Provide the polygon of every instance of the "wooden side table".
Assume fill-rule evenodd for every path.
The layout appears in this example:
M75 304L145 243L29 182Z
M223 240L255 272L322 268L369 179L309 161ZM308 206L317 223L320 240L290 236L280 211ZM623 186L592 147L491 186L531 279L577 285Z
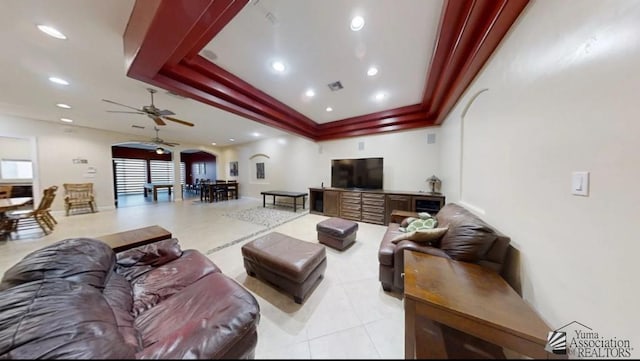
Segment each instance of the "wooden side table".
M172 236L171 232L159 226L155 225L153 226L145 227L102 236L95 238L108 244L117 253L125 250L144 245L162 240L171 238Z
M557 358L558 356L544 350L547 334L551 330L526 302L495 272L474 264L455 261L414 251L404 250L405 289L405 359L422 358L468 358L469 354L460 354L476 348L475 356L497 358L496 351L501 353L502 347L533 358Z

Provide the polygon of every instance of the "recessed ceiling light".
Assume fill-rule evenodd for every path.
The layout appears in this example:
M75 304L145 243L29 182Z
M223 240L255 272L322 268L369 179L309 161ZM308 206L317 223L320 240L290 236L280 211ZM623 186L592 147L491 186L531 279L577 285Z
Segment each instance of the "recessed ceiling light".
M351 30L356 31L358 31L362 29L364 25L364 19L360 16L355 16L354 18L353 16L350 26Z
M69 123L72 123L73 121L72 119L64 118L60 118L61 121Z
M333 108L332 107L328 107L327 106L326 111L329 112L333 111Z
M69 82L63 79L55 77L49 77L49 80L52 82L63 85L69 85Z
M305 94L307 97L311 97L315 96L315 94L314 90L310 89L308 89L305 93Z
M216 142L212 142L211 145L215 146L218 144Z
M282 62L278 61L274 62L272 64L273 69L279 72L283 72L285 70L285 66Z
M57 107L66 109L70 109L71 107L72 106L63 103L60 103L56 104Z
M47 34L55 38L64 40L68 38L62 33L56 29L52 27L44 25L37 25L38 29Z
M257 137L261 136L259 135L261 134L257 132L253 132L252 135L252 136Z
M379 101L383 100L385 98L385 94L381 92L380 92L375 95L375 99Z
M229 141L233 142L236 140L233 138L229 138Z
M375 67L370 67L367 72L368 77L369 76L373 76L377 74L378 73L378 69Z

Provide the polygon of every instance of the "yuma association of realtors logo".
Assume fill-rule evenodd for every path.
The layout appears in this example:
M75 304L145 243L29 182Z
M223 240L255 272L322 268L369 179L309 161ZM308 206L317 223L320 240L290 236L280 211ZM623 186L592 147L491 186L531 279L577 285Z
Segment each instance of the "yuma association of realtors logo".
M552 353L560 355L564 355L568 354L570 358L630 358L633 347L628 339L604 338L587 326L577 321L572 322L553 331L549 332L546 345L545 350ZM572 325L575 326L568 332L560 331Z

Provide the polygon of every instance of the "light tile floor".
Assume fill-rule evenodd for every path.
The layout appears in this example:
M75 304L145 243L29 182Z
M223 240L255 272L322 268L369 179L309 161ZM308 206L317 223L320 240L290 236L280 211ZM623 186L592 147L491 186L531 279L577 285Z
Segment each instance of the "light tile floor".
M360 222L355 244L346 251L338 251L327 247L327 268L325 276L302 305L295 304L292 297L254 278L247 276L242 263L241 246L268 231L276 231L310 242L317 242L316 224L328 217L309 214L269 230L262 226L222 216L226 212L260 205L262 200L247 198L236 200L204 204L190 200L142 205L65 217L63 213L53 213L59 223L54 232L44 238L38 230L22 232L12 240L0 241L0 269L2 273L31 251L65 238L95 236L157 224L171 231L178 238L183 249L193 248L202 251L228 275L248 289L257 299L261 308L261 319L258 331L257 359L400 359L404 357L404 334L403 303L399 296L383 291L378 280L378 246L387 227ZM266 232L211 253L214 248L261 230Z

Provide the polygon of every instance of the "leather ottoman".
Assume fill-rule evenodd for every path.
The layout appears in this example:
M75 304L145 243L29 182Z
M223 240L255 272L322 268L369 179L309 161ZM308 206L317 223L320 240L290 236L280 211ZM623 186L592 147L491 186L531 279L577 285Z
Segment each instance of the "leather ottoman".
M343 250L355 242L358 225L356 222L335 217L320 222L316 225L319 242L326 245L339 250Z
M326 268L326 257L325 248L319 244L303 241L277 232L273 232L256 239L242 246L241 250L245 269L248 275L259 278L270 283L288 293L292 294L295 302L301 304L312 289L314 285L320 282Z

